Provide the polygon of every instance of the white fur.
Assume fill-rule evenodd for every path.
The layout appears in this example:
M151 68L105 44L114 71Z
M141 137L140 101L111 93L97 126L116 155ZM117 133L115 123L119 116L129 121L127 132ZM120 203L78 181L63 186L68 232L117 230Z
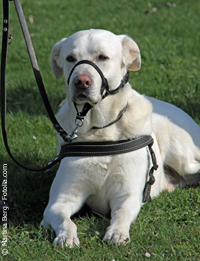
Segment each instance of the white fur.
M176 187L199 182L199 174L191 175L200 172L200 127L184 112L172 105L150 98L141 95L132 89L128 82L118 94L109 96L101 101L100 89L101 85L101 78L93 67L87 64L77 66L72 75L68 86L67 81L70 72L76 62L85 59L91 60L99 66L108 81L110 90L117 88L128 69L134 71L140 69L141 61L139 49L136 43L130 38L124 35L118 36L103 30L90 30L78 32L53 46L51 57L51 66L56 77L61 77L63 73L66 81L66 88L67 100L60 109L57 118L63 128L70 134L74 128L76 113L73 103L75 100L80 111L85 102L95 105L85 118L83 127L79 129L77 141L91 141L120 140L137 137L143 135L152 135L154 139L154 149L159 167L155 174L155 182L151 189L151 196L154 197L164 190L172 190ZM51 188L49 202L44 214L42 224L46 226L50 225L56 232L55 244L62 246L66 245L70 247L79 244L76 226L70 218L76 212L86 203L97 212L104 213L111 211L111 220L110 225L107 229L103 240L116 244L124 244L129 237L129 229L132 222L136 219L142 204L142 194L151 164L148 149L144 148L133 152L114 156L96 157L69 157L62 160ZM81 74L89 76L92 82L90 87L84 90L77 89L74 84L74 79ZM127 105L127 109L120 120L111 126L103 129L90 129L94 126L102 127L116 119L119 113ZM171 176L177 171L180 180L174 177L175 181L171 182L164 171L164 165L168 165L172 171ZM76 59L73 63L65 59L71 55ZM63 139L58 136L59 149L64 143ZM101 60L98 55L105 55L109 59ZM85 97L80 98L81 91Z

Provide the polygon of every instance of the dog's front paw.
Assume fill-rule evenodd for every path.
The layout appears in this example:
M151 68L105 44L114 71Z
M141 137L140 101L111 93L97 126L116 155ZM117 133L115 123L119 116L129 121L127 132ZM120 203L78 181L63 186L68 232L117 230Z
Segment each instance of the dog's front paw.
M130 241L129 233L127 234L128 233L123 233L123 232L117 229L109 229L109 227L103 239L103 241L105 241L109 243L119 245L123 245Z
M65 232L63 232L63 233L57 236L54 240L53 244L56 245L60 246L62 249L65 245L66 246L70 248L77 246L81 245L80 244L79 237L78 239L77 235L72 235L72 234L70 235Z

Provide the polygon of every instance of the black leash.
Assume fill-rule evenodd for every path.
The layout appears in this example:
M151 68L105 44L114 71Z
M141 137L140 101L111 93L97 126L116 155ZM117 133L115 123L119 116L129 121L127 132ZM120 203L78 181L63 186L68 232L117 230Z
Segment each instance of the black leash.
M50 168L54 165L59 162L65 157L76 156L80 157L87 156L104 156L122 154L137 150L148 146L151 155L153 166L151 169L149 174L150 178L145 187L143 194L143 202L151 201L150 194L150 190L151 186L154 182L153 172L157 169L156 157L152 149L153 139L151 136L144 136L134 139L117 141L95 142L77 142L72 144L70 143L76 136L76 131L81 126L83 118L92 107L89 103L86 104L81 112L77 112L77 116L76 120L80 120L72 134L69 136L56 120L48 99L44 86L35 54L31 39L21 5L20 0L14 0L15 6L21 26L29 54L33 70L37 84L47 112L49 117L52 122L54 127L66 143L69 142L69 144L62 146L60 153L56 158L45 166L40 168L32 168L24 166L15 159L10 150L8 145L6 129L6 95L5 84L6 66L7 50L9 34L9 0L3 0L3 28L2 41L1 64L1 122L3 139L7 151L12 160L22 168L32 171L44 171ZM99 67L92 62L87 60L84 60L77 63L71 71L68 81L70 81L70 77L75 67L82 63L86 63L92 65L97 70L101 77L102 81L101 95L103 100L108 95L116 94L119 90L123 88L128 81L129 77L127 72L117 89L109 91L107 79L103 75ZM112 124L109 124L103 127L109 127Z
M25 166L24 166L15 159L10 150L8 145L6 129L6 97L5 82L6 68L7 48L8 44L9 24L9 0L3 0L3 29L2 42L1 63L1 120L2 134L5 146L7 151L9 155L15 163L16 163L21 167L28 170L35 171L44 171L50 168L58 162L58 161L54 160L46 166L45 167L37 168L32 168ZM35 77L37 78L37 83L42 85L41 90L43 89L44 91L43 95L47 97L42 81L41 76L37 64L36 57L35 59L31 58L33 67L34 65L33 69L35 73ZM20 15L20 6L19 1L14 1ZM34 56L34 50L32 50L31 57ZM51 108L49 103L50 102L46 102L49 106ZM21 17L24 18L24 16Z
M63 139L64 141L69 142L68 135L63 129L60 125L55 117L50 104L47 94L45 90L40 71L37 61L33 46L29 32L24 15L20 1L21 0L14 0L15 7L17 12L18 16L24 37L27 47L33 70L37 84L39 90L44 104L48 115L53 124L53 125L55 129L60 135ZM8 3L8 0L3 1Z
M60 125L55 117L46 93L42 79L37 61L33 46L29 32L21 5L20 0L14 0L15 7L17 12L26 44L33 70L37 85L40 93L48 115L53 124L55 129L63 139L66 142L70 142L77 137L76 132L79 127L82 126L82 122L83 118L92 107L89 103L86 104L81 112L77 112L77 120L79 120L76 127L74 131L71 135L67 134L66 132ZM32 168L24 166L15 159L10 150L8 144L6 130L6 95L5 84L6 66L7 50L9 34L9 0L3 0L3 28L2 41L1 64L1 121L3 138L5 146L9 155L13 160L16 163L20 166L28 170L35 171L42 171L46 170L50 168L58 162L57 157L52 161L48 165L41 168ZM102 79L102 93L104 89L108 90L108 84L106 79L100 69L93 63L89 61L81 61L75 65L70 74L69 79L72 73L76 66L83 63L87 63L93 66L97 70L100 75Z

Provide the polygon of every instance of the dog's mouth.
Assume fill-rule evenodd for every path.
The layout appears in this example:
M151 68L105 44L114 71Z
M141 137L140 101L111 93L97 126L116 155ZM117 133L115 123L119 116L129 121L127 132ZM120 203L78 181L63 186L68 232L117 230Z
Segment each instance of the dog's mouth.
M91 104L93 106L97 104L99 100L100 99L96 100L91 98L87 95L82 93L77 95L73 98L73 103L74 101L77 105L81 105L87 103Z

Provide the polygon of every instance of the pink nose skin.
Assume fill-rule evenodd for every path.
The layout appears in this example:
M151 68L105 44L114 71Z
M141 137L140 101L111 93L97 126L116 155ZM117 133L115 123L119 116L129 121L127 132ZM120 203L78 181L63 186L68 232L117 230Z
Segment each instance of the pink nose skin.
M89 76L84 74L78 76L74 79L74 83L75 87L82 89L86 89L86 88L90 87L91 83L91 80Z

